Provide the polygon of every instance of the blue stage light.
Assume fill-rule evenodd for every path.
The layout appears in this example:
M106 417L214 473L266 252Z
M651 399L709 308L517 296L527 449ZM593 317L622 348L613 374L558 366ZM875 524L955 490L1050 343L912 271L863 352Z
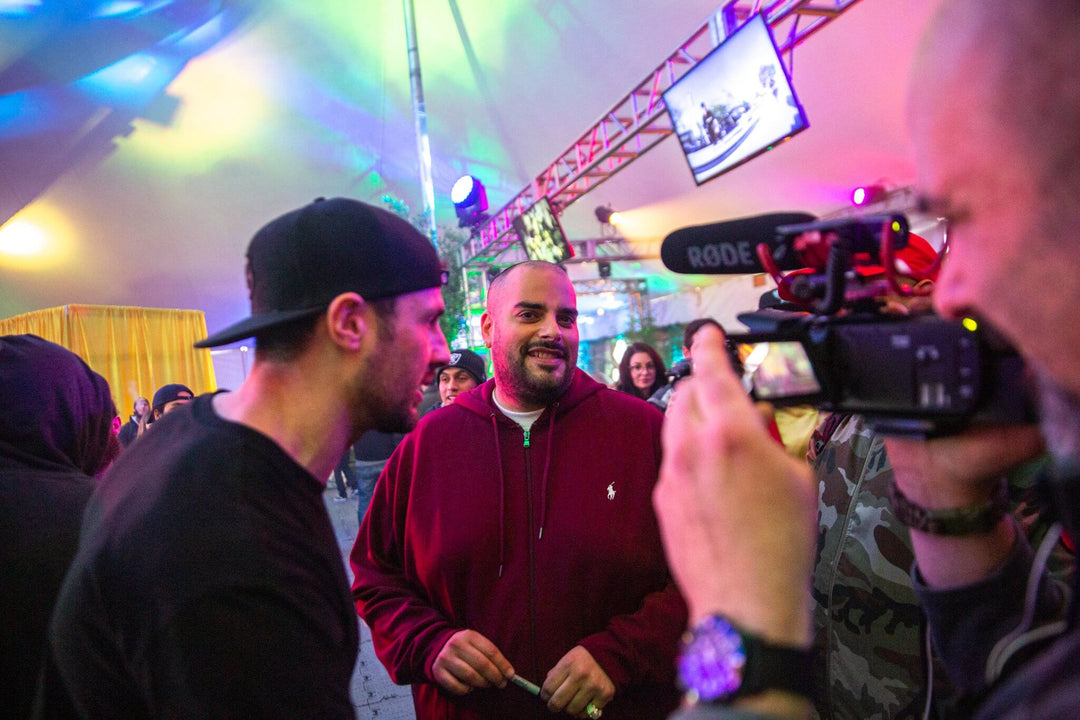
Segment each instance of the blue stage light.
M486 190L480 180L470 175L466 175L458 179L453 186L450 193L451 199L454 204L460 227L475 226L480 224L488 218L485 212L488 208Z

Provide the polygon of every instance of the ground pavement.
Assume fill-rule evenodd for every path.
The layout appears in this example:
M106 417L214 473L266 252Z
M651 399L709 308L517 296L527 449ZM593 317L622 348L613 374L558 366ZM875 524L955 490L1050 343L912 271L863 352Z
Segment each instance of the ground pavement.
M351 685L351 694L358 720L415 720L410 688L394 684L375 655L369 629L360 621L360 650ZM340 548L350 582L352 577L348 567L348 557L358 530L357 499L351 496L347 501L335 501L337 493L334 483L330 482L324 497Z

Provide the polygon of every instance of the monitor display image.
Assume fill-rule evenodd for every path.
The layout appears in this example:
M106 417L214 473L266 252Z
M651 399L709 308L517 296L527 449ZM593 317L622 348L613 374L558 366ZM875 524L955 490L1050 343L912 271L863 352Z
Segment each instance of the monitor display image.
M759 14L751 18L664 92L663 99L695 180L699 185L739 165L808 127L806 115L796 96L763 16Z
M776 400L792 397L814 396L822 390L805 350L799 341L775 341L756 343L735 343L734 347L739 361L742 366L744 386L756 400Z
M512 221L512 225L522 242L527 256L531 260L541 260L557 263L573 257L573 251L567 240L560 223L547 198L543 197Z

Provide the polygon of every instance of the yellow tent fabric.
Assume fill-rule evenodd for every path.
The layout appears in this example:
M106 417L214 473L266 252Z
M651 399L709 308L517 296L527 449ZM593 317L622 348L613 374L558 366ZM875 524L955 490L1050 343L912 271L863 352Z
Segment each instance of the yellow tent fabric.
M0 321L0 334L34 334L67 348L85 360L89 366L108 380L119 414L126 418L138 396L151 398L157 388L168 383L178 382L187 385L197 394L217 390L210 351L193 348L193 343L207 336L204 313L200 311L99 305L66 305L19 315Z

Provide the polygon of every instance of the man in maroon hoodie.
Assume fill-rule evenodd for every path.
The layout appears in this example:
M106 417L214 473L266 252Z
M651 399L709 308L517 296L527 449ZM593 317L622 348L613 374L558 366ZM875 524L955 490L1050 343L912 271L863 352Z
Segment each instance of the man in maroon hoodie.
M578 337L575 289L560 266L532 261L505 270L492 284L481 330L492 355L495 378L456 398L455 403L425 417L389 460L351 555L357 611L372 629L375 650L396 683L411 683L418 718L550 718L552 710L583 718L662 718L676 705L673 662L687 609L670 580L650 499L659 468L661 412L641 400L603 387L576 368ZM539 699L508 682L516 677L539 685Z

